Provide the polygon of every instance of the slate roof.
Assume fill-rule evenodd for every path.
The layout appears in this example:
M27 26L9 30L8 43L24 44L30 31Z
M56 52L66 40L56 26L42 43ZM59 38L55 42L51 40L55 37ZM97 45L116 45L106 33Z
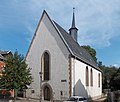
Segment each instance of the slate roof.
M59 34L60 32L63 37L69 48L72 55L78 59L91 66L99 70L100 70L96 63L95 62L90 54L76 42L70 35L71 34L69 34L59 25L54 21L53 22L57 28L58 31L59 29Z
M4 57L0 54L0 59L3 59L4 61Z
M5 55L7 55L12 52L8 51L4 51L0 50L0 59L5 60Z
M8 51L4 51L0 50L0 54L2 55L7 54L10 52Z

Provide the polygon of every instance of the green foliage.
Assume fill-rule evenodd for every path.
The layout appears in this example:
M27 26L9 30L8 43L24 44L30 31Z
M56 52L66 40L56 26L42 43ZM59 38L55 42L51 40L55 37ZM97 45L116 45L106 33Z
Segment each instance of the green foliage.
M110 84L112 89L115 90L120 90L120 68L118 69L117 70L112 76Z
M102 67L102 61L98 61L97 64L100 69L102 69L103 65Z
M3 89L11 90L14 89L14 90L25 89L27 88L27 85L30 85L32 81L31 73L30 72L30 68L27 68L27 65L24 60L24 56L20 54L19 55L17 51L13 54L15 55L11 55L7 57L5 64L6 64L4 70L2 70L2 76L0 76L0 88Z
M104 66L102 67L103 73L103 89L105 89L109 87L110 88L112 89L110 90L119 90L120 89L119 85L120 87L120 67L119 69L115 67L108 67ZM108 83L107 80L111 81Z
M94 49L88 45L86 46L80 46L82 47L90 54L95 62L97 62L96 53L95 49Z

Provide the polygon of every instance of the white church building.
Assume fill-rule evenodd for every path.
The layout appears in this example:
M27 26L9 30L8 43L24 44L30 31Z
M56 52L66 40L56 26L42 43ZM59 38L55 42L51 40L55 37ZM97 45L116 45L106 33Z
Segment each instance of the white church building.
M72 25L70 29L69 28L69 33L64 30L63 28L50 18L46 11L44 11L38 25L28 50L26 57L26 61L31 70L33 81L28 90L27 91L26 97L37 98L43 100L51 101L56 100L63 100L67 99L71 96L75 95L79 96L83 96L87 98L93 98L100 97L102 94L102 72L98 67L94 60L92 58L90 54L78 44L77 39L77 32L78 30L75 25L75 21L74 12L73 13Z

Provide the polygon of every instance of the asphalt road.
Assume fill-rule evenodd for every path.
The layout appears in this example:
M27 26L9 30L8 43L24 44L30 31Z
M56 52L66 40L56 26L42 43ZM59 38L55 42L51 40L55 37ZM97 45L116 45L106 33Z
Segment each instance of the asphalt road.
M14 102L39 102L39 100L17 100ZM13 100L0 99L0 102L13 102Z
M0 98L0 102L9 102L9 100L1 99Z

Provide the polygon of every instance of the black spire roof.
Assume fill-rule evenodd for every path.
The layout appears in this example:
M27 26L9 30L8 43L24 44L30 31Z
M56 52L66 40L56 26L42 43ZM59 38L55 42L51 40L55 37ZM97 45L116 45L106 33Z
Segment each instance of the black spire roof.
M77 32L78 30L75 25L75 18L74 9L76 8L73 8L73 12L72 25L70 29L69 28L69 33L73 38L77 43Z
M75 14L74 16L74 9L76 8L73 8L73 15L72 24L71 28L76 28L75 25L75 16L74 18Z

